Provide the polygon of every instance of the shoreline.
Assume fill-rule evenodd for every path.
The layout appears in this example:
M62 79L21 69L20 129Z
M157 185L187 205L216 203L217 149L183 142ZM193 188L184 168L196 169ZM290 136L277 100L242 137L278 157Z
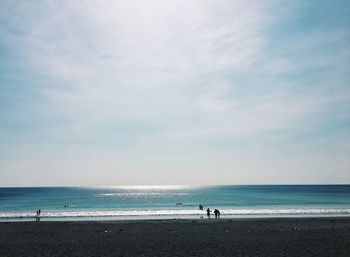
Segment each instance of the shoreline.
M322 220L345 220L349 221L350 226L350 216L272 216L268 217L264 216L255 216L253 217L223 217L217 218L213 217L209 218L187 218L181 217L169 218L157 217L151 218L129 219L103 219L81 220L72 220L68 219L56 220L41 219L38 223L34 218L30 220L23 220L22 222L12 221L8 221L0 222L0 224L15 224L19 223L24 224L41 223L74 224L96 224L100 223L109 224L115 224L122 223L120 224L147 223L169 223L173 222L188 223L206 223L215 222L219 223L224 222L236 222L247 221L245 222L253 221L251 222L260 221L287 221L285 222L294 221L299 221Z
M74 221L85 220L132 220L155 219L172 219L179 218L186 219L207 218L207 212L202 210L183 208L178 209L134 209L130 210L126 209L103 210L77 210L73 209L69 210L47 210L43 209L40 216L42 220L58 221L63 220L70 220ZM220 209L222 218L256 218L291 217L350 217L350 208L337 208L333 207L323 208L305 208L296 207L294 208L265 208L225 209ZM27 211L25 212L0 212L0 222L9 221L29 221L37 217L33 212ZM210 213L213 218L215 213Z
M112 221L129 221L168 220L211 220L216 219L213 214L209 219L206 215L199 216L197 215L161 215L139 216L98 216L76 217L50 217L40 216L40 222L85 222ZM245 219L297 219L320 218L350 218L350 214L290 214L268 215L258 215L252 214L248 215L246 214L244 215L222 215L217 220ZM0 217L0 223L13 222L36 222L36 215L31 217L17 218L8 218Z
M262 257L285 256L347 256L350 251L350 217L311 217L287 218L280 218L200 219L119 220L109 221L79 221L25 222L6 222L0 223L0 256L79 256L182 256L258 256Z

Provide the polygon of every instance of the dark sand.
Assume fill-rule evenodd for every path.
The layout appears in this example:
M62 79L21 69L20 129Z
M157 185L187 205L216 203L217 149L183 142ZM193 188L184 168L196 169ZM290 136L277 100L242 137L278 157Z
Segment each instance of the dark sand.
M185 256L252 256L256 257L291 256L301 257L306 256L327 256L331 257L350 256L350 218L283 218L279 219L253 219L189 220L137 221L81 222L32 222L0 223L0 256L18 257L23 256L29 257L50 256Z

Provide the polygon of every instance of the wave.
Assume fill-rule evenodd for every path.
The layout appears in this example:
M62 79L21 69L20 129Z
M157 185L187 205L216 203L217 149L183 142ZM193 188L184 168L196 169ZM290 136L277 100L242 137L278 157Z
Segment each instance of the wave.
M158 196L183 196L190 195L187 193L181 193L175 192L177 193L170 192L172 193L162 192L125 192L121 193L105 193L97 194L97 197L104 197L121 196L125 197L140 196L151 196L149 197Z
M126 210L104 211L77 211L55 212L43 212L40 218L83 218L114 217L144 217L161 216L165 217L198 216L203 216L207 213L205 211L195 210L187 209L189 210ZM350 215L350 209L226 209L221 211L221 216L249 216L253 215L264 216L268 216L307 215L343 215L347 216ZM31 212L17 212L13 213L0 213L0 219L12 219L31 218L35 218L35 215Z

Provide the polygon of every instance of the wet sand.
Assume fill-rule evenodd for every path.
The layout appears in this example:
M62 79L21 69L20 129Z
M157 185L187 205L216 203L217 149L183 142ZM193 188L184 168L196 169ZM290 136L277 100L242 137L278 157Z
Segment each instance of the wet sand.
M29 257L50 256L159 256L165 257L170 256L245 256L268 257L279 256L330 256L335 257L350 256L350 218L275 218L273 219L256 219L166 220L138 221L107 221L71 222L16 222L0 223L0 256L16 257L23 256Z

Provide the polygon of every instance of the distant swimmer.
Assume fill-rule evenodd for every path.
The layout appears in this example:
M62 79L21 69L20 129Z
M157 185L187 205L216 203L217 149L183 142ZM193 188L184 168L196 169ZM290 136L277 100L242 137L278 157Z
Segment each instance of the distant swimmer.
M199 206L199 210L203 210L203 205L201 203Z
M65 203L64 208L68 208L69 206L70 205L66 204Z

